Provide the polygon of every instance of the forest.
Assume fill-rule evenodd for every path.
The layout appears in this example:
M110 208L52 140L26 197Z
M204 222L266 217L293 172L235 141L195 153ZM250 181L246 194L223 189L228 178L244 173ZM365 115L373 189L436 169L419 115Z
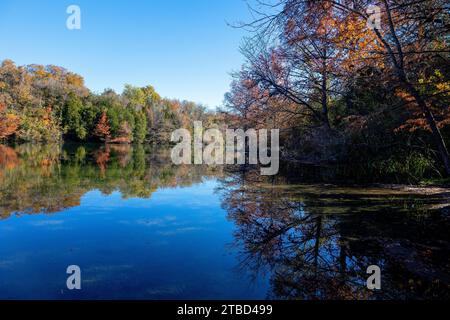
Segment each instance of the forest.
M282 157L302 164L323 165L341 165L349 173L375 180L390 179L394 181L417 181L427 177L449 177L450 171L448 145L450 141L449 18L449 2L440 0L388 0L378 1L356 0L329 1L280 0L276 1L259 1L251 8L254 15L254 21L237 24L235 28L244 28L249 34L241 48L246 61L241 70L234 73L234 80L226 99L225 111L229 113L228 122L235 122L244 127L280 128L281 135Z
M181 127L188 127L191 120L203 120L208 114L203 106L187 101L180 101L162 98L152 86L138 87L126 85L121 95L109 88L100 94L93 93L85 86L83 77L58 66L29 65L25 66L16 66L12 60L4 60L0 67L0 140L19 142L51 142L74 141L82 142L93 141L119 144L140 143L156 143L170 140L171 131Z

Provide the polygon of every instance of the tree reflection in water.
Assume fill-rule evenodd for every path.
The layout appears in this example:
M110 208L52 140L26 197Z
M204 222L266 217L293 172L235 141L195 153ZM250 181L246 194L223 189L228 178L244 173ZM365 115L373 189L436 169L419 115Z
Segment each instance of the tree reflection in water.
M351 188L320 184L295 184L289 176L261 177L258 170L226 173L220 168L201 166L175 166L170 159L170 150L154 150L141 146L119 145L78 145L61 147L57 145L24 145L13 148L0 145L0 219L5 219L14 214L54 213L70 207L79 206L81 197L90 190L99 190L105 195L119 190L123 198L150 198L158 188L184 187L203 182L205 177L219 178L222 203L230 221L236 225L234 236L241 267L254 273L255 277L265 272L270 278L271 289L267 297L279 299L403 299L411 298L434 299L449 299L450 242L449 235L449 195L445 189L434 189L425 194L416 190L376 188ZM367 269L371 265L379 265L382 271L382 291L373 292L366 289Z
M183 187L202 182L204 177L221 175L221 168L201 166L179 166L172 164L170 157L170 149L156 150L139 145L67 145L63 147L59 145L35 145L27 144L13 148L0 145L0 218L7 218L13 214L24 214L53 213L68 208L80 205L80 199L87 192L93 190L99 190L104 194L110 194L115 191L120 191L124 198L136 197L149 199L158 188L182 186Z
M237 226L234 245L240 250L240 267L258 274L266 273L270 276L271 292L268 298L285 299L400 299L416 298L423 299L449 299L449 222L449 194L439 189L428 195L415 194L410 190L389 190L377 188L343 188L327 185L288 185L283 177L263 178L250 170L233 174L222 181L223 206L228 212L229 218ZM382 291L368 291L366 285L366 270L369 265L379 265L382 271Z

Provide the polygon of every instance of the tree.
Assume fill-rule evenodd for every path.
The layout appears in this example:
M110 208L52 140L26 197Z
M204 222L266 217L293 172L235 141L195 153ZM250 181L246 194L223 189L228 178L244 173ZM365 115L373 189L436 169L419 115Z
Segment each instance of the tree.
M248 39L242 50L248 61L245 67L246 79L241 79L253 82L266 97L272 97L279 96L297 106L296 110L288 110L293 114L301 115L309 118L318 125L331 129L329 112L331 98L338 94L340 82L336 80L342 57L342 50L335 44L339 29L339 19L333 14L332 7L324 2L300 1L286 1L284 9L277 15L262 25L258 19L256 23L250 23L249 26L254 27L255 37ZM272 110L272 112L282 112L286 110Z
M143 143L145 140L147 133L147 121L145 113L141 111L142 112L136 112L135 115L135 122L134 137L134 141L137 143Z
M12 135L15 134L19 126L20 121L19 117L12 113L6 112L6 108L7 107L2 104L0 104L0 140L3 139L7 138Z
M363 34L367 32L367 28L371 29L377 36L373 40L378 42L382 50L361 52L361 58L367 61L381 61L386 63L387 70L391 77L390 81L394 87L403 90L419 108L432 134L432 138L441 158L447 176L450 176L450 158L448 150L431 107L429 97L421 92L419 78L422 73L427 73L426 68L435 60L441 60L444 65L448 62L448 48L447 33L448 7L446 10L446 1L436 0L427 0L423 1L407 0L398 1L390 0L370 1L366 0L352 1L342 1L324 0L351 20L363 20L365 28L359 34L359 39L363 38ZM370 24L373 17L366 12L369 5L374 5L381 10L380 23ZM439 94L447 94L447 89L443 88Z
M349 127L374 128L374 119L386 114L395 115L392 120L391 136L397 135L399 127L405 129L418 127L432 132L421 141L432 140L445 173L450 176L450 159L444 137L441 130L450 124L448 66L448 8L444 0L335 0L284 0L276 1L256 1L252 9L256 16L253 22L241 25L253 32L242 49L246 59L242 72L238 73L226 102L231 110L251 122L269 124L281 116L290 127L280 127L289 130L288 139L299 148L309 145L306 149L313 153L336 149L338 153L331 153L331 160L349 158L344 148L332 148L346 143L349 149L353 149L351 137L347 135ZM412 148L407 143L396 141L403 144L409 153ZM364 90L358 90L357 85L364 85ZM431 149L427 143L424 150ZM330 130L320 130L319 126ZM384 148L390 150L386 142ZM316 148L322 145L326 148Z
M94 131L94 135L102 141L108 142L109 141L111 136L110 131L110 127L108 123L108 118L105 111L103 111Z
M130 138L126 133L125 140L141 143L145 141L147 137L152 137L154 142L170 142L170 132L176 127L184 126L191 127L191 120L196 120L204 114L204 108L193 103L162 99L152 86L138 87L126 85L122 94L117 94L113 89L107 89L100 95L91 92L85 87L83 77L58 66L33 64L24 66L16 66L12 60L3 60L0 66L0 104L8 107L2 114L1 123L2 136L11 136L15 133L15 137L21 141L30 141L41 142L58 140L63 137L85 141L91 138L124 138L124 122L132 134ZM102 125L108 125L109 135L103 130L97 131L98 120L102 118L102 110L106 115L107 120ZM14 126L16 122L20 122L19 127Z
M87 137L87 131L83 124L82 117L83 107L82 102L75 94L70 94L67 102L66 102L63 114L63 123L66 133L78 139L83 140Z
M131 143L133 138L133 134L132 129L127 121L123 121L121 125L118 134L118 136L110 140L111 143L127 144Z

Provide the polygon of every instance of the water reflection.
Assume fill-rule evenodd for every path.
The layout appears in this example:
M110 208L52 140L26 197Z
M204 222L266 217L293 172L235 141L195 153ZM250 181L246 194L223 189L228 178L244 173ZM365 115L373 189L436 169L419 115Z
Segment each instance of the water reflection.
M389 190L377 188L341 188L328 185L287 185L283 177L263 179L252 171L236 173L223 181L223 205L238 228L235 232L235 246L241 250L240 259L241 268L255 271L255 276L262 273L269 273L271 286L269 297L278 299L449 299L450 241L449 232L449 194L444 190L434 190L432 195L415 194L410 190ZM379 265L382 271L382 291L376 292L366 290L366 270L369 265Z
M0 283L0 297L23 298L22 273L13 273L16 269L26 273L35 267L60 269L73 261L73 248L78 248L77 259L82 260L92 276L83 284L88 289L80 296L61 295L59 286L63 281L49 273L39 283L54 283L44 291L38 291L30 298L150 298L189 299L206 298L341 299L448 299L450 279L449 192L445 189L421 190L343 187L323 184L298 184L292 176L260 177L257 170L200 166L177 166L172 164L169 150L156 150L141 146L119 145L45 145L21 145L14 148L0 145L0 224L7 232L0 235L0 275L6 275ZM366 270L369 265L379 265L382 271L382 290L377 293L366 289ZM110 277L122 279L115 292L97 271L106 269ZM40 217L55 216L69 208L77 209L71 215L49 220ZM165 201L151 199L158 190L168 190ZM251 274L259 287L252 290L252 281L238 278L243 274ZM31 221L17 221L12 218L25 215L39 218ZM72 229L61 231L62 225L68 218ZM145 199L145 203L124 201L131 198ZM177 191L176 187L191 187L184 193ZM228 266L238 267L232 274L228 270ZM97 189L104 197L89 192ZM80 234L84 235L81 240L73 238ZM118 240L112 247L110 238ZM54 262L49 266L44 257ZM166 249L161 256L160 245Z
M209 176L221 176L221 167L191 166L177 166L172 164L170 157L170 149L156 150L141 146L119 145L108 145L104 146L94 145L67 145L63 147L58 145L49 145L43 146L26 144L13 148L0 145L0 175L2 179L0 183L0 218L6 218L15 213L53 213L68 208L79 205L81 196L87 192L94 189L100 190L103 194L108 195L115 191L120 191L124 199L132 197L149 198L159 188L183 186L189 186L202 181L202 177Z

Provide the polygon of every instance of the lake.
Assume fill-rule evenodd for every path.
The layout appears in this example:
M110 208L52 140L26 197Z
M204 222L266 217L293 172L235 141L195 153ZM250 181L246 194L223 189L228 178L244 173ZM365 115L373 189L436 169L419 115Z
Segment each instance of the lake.
M255 168L191 166L176 166L171 163L169 150L156 150L149 147L121 145L73 145L22 145L15 147L0 146L0 299L322 299L448 299L450 295L450 190L443 188L411 188L400 186L354 186L332 183L323 178L284 173L274 177L262 177ZM75 264L81 268L82 290L68 290L66 268ZM367 268L373 264L381 268L381 290L373 291L367 289Z

